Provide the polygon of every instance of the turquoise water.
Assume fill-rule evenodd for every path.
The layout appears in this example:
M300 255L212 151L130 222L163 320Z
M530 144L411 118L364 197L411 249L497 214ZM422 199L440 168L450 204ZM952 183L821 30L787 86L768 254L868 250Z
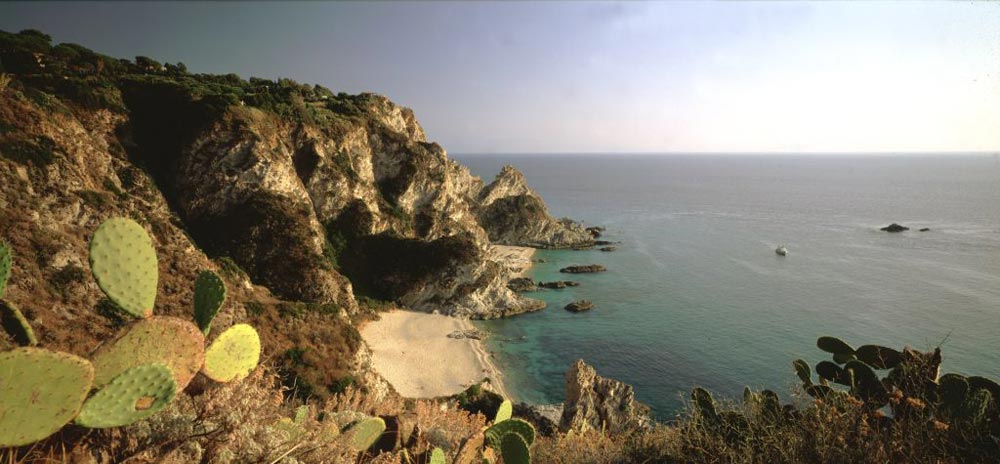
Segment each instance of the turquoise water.
M946 371L1000 377L1000 160L994 156L757 156L522 155L455 157L489 182L503 164L515 164L546 201L552 214L608 227L606 239L622 241L617 252L581 251L540 251L532 276L541 280L571 279L581 282L580 287L529 294L550 304L543 312L480 324L496 334L490 343L517 399L543 404L563 401L563 373L574 359L583 358L602 374L634 384L639 399L651 405L657 418L670 419L692 386L702 385L724 396L737 397L745 385L785 392L796 382L789 363L799 356L813 363L823 359L813 343L820 334L838 335L854 345L873 343L928 349L943 342ZM566 265L593 263L607 265L608 273L568 276L557 271ZM592 299L596 309L574 315L561 308L576 299ZM898 221L914 230L890 235L877 228ZM780 244L788 245L789 255L782 259L772 251Z

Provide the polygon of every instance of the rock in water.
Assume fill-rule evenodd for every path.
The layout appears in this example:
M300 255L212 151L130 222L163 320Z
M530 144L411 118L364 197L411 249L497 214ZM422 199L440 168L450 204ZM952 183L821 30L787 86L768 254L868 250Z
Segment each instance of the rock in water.
M594 238L600 238L605 230L605 228L601 226L597 226L593 227L587 227L585 230Z
M592 302L588 300L580 300L571 303L565 306L565 309L572 312L580 312L592 309L594 306Z
M579 285L579 282L569 281L553 281L551 282L543 282L538 284L539 287L551 289L562 289L568 287L574 287Z
M919 229L919 232L925 232L930 231L930 228L923 228Z
M599 249L600 251L605 252L609 252L616 251L617 249L617 247L613 246L607 246Z
M603 272L607 270L604 266L595 264L590 265L580 265L570 266L560 269L560 272L565 273L590 273Z
M649 415L649 407L635 400L633 387L622 382L597 375L596 370L581 359L576 361L566 373L566 397L559 428L564 432L572 431L581 432L588 430L604 430L611 435L630 432L636 429L648 427L651 422Z
M506 286L511 290L518 293L525 292L531 292L538 291L539 287L533 279L525 277L519 277L511 279Z
M909 230L909 228L896 223L893 223L888 226L882 228L879 230L892 233L896 233Z

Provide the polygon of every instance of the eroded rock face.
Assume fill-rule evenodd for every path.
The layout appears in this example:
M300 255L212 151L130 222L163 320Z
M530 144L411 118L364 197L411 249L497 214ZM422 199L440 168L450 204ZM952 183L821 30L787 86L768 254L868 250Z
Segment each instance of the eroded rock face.
M631 386L619 381L599 376L594 368L581 360L576 361L566 373L566 398L559 427L564 432L572 431L581 432L587 430L605 430L612 435L646 427L650 424L649 407L635 400L634 390Z
M580 225L570 220L557 220L551 217L541 197L529 188L523 174L510 165L504 166L493 182L482 189L478 196L479 208L478 218L493 242L500 244L526 246L541 248L569 248L593 244L593 238L589 232Z

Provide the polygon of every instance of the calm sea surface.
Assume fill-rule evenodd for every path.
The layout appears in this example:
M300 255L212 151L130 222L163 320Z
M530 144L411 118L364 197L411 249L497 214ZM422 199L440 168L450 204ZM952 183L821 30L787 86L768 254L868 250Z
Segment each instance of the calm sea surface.
M578 357L596 366L599 373L633 384L640 400L652 406L658 419L672 418L693 386L704 386L722 396L738 397L745 385L774 389L787 399L795 380L790 361L801 357L813 364L824 358L814 345L818 335L836 335L855 345L872 343L928 349L943 343L945 370L1000 378L1000 159L994 156L949 156L579 155L455 156L488 183L505 163L517 166L546 201L552 214L607 227L606 239L621 241L617 252L581 251L540 251L531 276L540 280L573 279L580 287L528 294L550 303L542 312L479 324L496 335L489 343L508 376L509 385L519 400L545 404L563 401L565 369ZM562 266L593 263L606 265L607 273L571 276L557 273ZM561 308L577 299L591 299L597 308L578 315ZM893 221L913 228L899 235L877 231ZM784 259L773 252L780 243L790 251Z

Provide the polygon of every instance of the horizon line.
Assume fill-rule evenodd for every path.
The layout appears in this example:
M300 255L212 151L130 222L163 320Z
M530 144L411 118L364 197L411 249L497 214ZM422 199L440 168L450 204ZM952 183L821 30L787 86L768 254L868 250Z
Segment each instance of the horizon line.
M637 155L641 156L660 155L672 156L709 155L739 155L744 156L767 155L783 155L832 156L836 155L857 156L873 155L878 156L951 155L990 156L1000 156L1000 149L991 151L855 151L654 151L633 152L629 151L618 152L608 151L578 151L518 152L448 152L449 155L478 156L515 155Z

